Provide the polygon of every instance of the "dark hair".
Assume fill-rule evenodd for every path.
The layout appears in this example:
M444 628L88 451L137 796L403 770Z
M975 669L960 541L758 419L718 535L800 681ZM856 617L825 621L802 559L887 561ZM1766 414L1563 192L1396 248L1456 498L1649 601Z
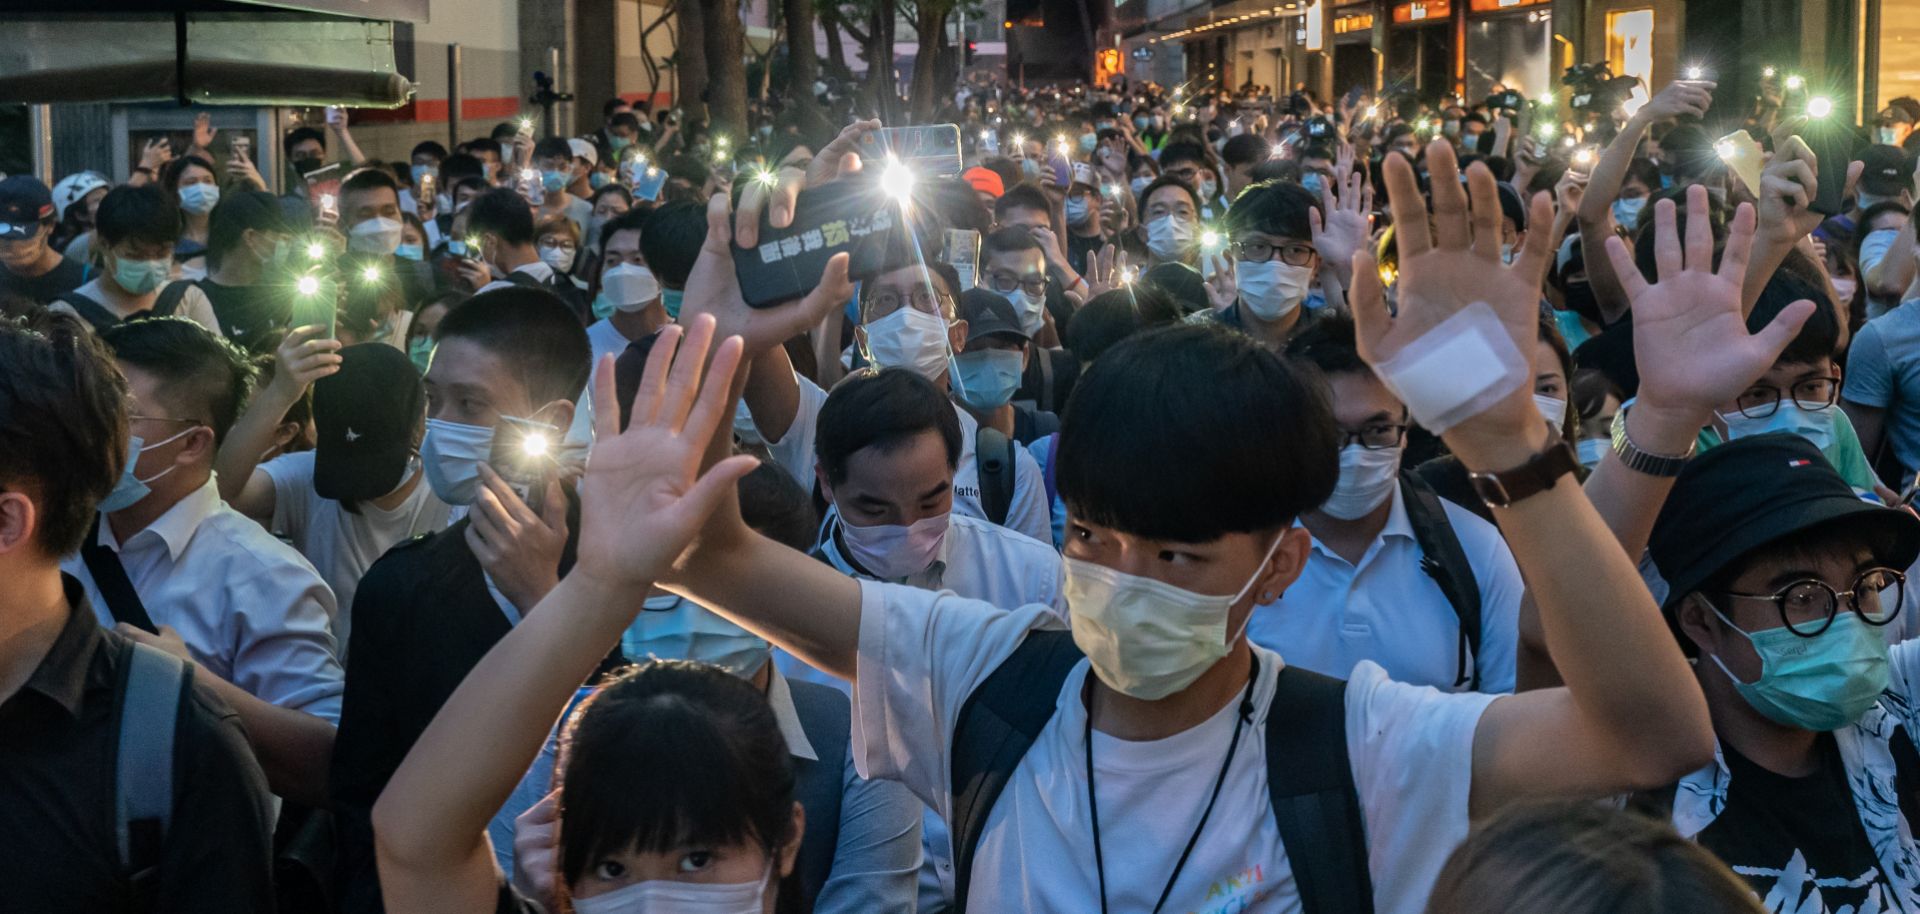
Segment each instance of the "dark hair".
M556 156L566 159L570 162L574 158L571 145L567 139L560 137L546 137L536 143L532 152L532 158L536 160Z
M173 246L178 239L181 222L176 197L152 183L138 186L120 185L110 190L99 204L95 219L95 229L106 248L128 241L145 244Z
M641 251L649 268L664 286L683 288L707 235L706 207L698 202L682 201L668 204L645 214L641 232Z
M926 206L939 216L945 227L985 233L992 227L993 216L980 201L978 194L969 183L958 179L941 179L922 183Z
M1777 364L1811 364L1835 356L1839 350L1840 326L1833 305L1823 287L1814 285L1784 269L1780 269L1766 282L1746 320L1749 333L1758 333L1774 320L1785 308L1802 299L1811 300L1818 306L1776 361Z
M24 320L0 319L0 415L7 419L0 423L0 491L25 489L40 517L35 541L45 553L58 558L79 550L99 503L113 490L128 457L127 384L96 335L74 316L42 312Z
M1314 195L1298 184L1282 181L1271 181L1249 186L1236 197L1226 213L1225 220L1229 233L1236 238L1246 232L1259 232L1280 237L1305 241L1312 238L1309 211L1319 204Z
M1065 411L1056 456L1057 488L1073 517L1143 537L1193 543L1211 542L1228 533L1275 531L1327 500L1337 483L1339 440L1322 384L1243 334L1216 325L1161 328L1123 341L1097 359L1079 379ZM1183 472L1165 472L1166 455L1180 453Z
M599 237L595 240L603 258L608 243L613 235L623 231L640 231L643 239L645 235L644 227L653 210L630 209L627 211L609 220L602 226ZM596 276L599 265L595 264Z
M626 186L618 183L610 183L592 192L588 199L592 204L597 205L601 198L610 195L617 195L623 198L630 208L634 202L631 192Z
M1178 188L1188 196L1197 215L1204 205L1196 188L1177 178L1163 173L1140 191L1136 199L1136 218L1143 226L1147 220L1146 215L1147 201L1162 188L1171 187Z
M390 170L384 167L368 165L354 170L343 179L339 188L339 196L344 199L347 195L383 189L393 192L397 200L401 192L401 185Z
M1205 147L1197 143L1180 142L1167 144L1161 151L1158 162L1163 172L1181 162L1192 162L1211 171L1215 166Z
M749 683L712 665L673 660L654 660L634 667L603 685L579 707L568 724L560 764L560 877L569 888L580 880L593 859L622 851L665 852L690 845L721 846L751 841L771 855L799 838L793 828L795 777L788 746L766 697Z
M159 176L159 182L165 190L171 193L177 193L179 187L178 183L185 170L190 167L199 167L211 173L217 182L220 177L220 171L209 159L196 155L185 155L171 160L162 167Z
M641 130L640 119L630 111L615 113L608 123L610 127L625 127L637 133Z
M439 166L439 177L441 185L451 194L453 186L463 179L476 179L485 181L485 164L478 158L467 152L457 152L443 159Z
M1627 398L1622 389L1601 370L1589 368L1583 368L1576 371L1570 381L1571 399L1575 409L1583 424L1597 417L1605 405L1605 400L1610 396L1618 402L1625 402Z
M534 217L530 204L515 189L504 187L488 189L470 202L468 209L467 232L473 236L493 234L509 245L519 247L533 244L536 239Z
M301 126L288 131L283 138L283 154L289 158L293 158L292 151L295 146L307 141L313 141L318 143L323 151L327 149L328 144L326 134L319 129L309 126Z
M837 485L845 480L848 462L854 453L871 446L888 453L927 431L937 432L944 442L948 467L956 467L962 444L960 425L951 402L936 386L915 372L903 368L863 372L843 381L829 394L818 415L814 452L830 484Z
M509 121L504 121L495 125L490 131L488 139L493 142L498 143L512 140L517 135L519 128L516 123Z
M1041 250L1041 245L1033 236L1031 231L1025 226L1010 226L995 230L985 237L982 246L981 256L983 260L997 253L1021 252L1031 250Z
M221 198L210 214L206 257L209 268L218 269L227 255L241 246L246 230L292 234L293 228L285 219L278 198L264 191L238 191Z
M1550 910L1567 914L1617 914L1621 912L1689 912L1693 914L1762 914L1751 888L1701 845L1680 836L1669 824L1590 800L1515 804L1473 830L1449 858L1431 893L1426 914L1506 914Z
M1289 360L1313 365L1324 375L1356 373L1371 373L1371 369L1358 353L1355 326L1351 318L1341 314L1329 313L1313 321L1286 344L1285 353Z
M1029 182L1019 182L1006 187L1005 192L994 202L994 216L996 223L1004 221L1006 214L1014 209L1033 210L1051 214L1052 207L1051 201L1039 187Z
M116 361L152 374L162 383L161 397L169 408L181 411L174 418L190 419L205 415L218 443L222 443L248 397L255 372L245 352L192 320L182 317L161 317L124 322L101 333Z
M618 96L614 96L607 99L602 106L602 114L604 119L613 115L617 109L629 107L629 103L624 99Z
M1137 283L1131 286L1108 291L1092 299L1075 311L1064 329L1063 341L1079 362L1090 363L1114 344L1142 330L1178 323L1181 312L1167 292L1154 285Z
M1655 251L1656 233L1651 227L1655 224L1652 211L1659 200L1670 199L1675 203L1675 225L1676 237L1685 239L1689 214L1685 186L1677 186L1651 194L1639 220L1639 230L1632 242L1635 263L1649 284L1657 280L1657 263ZM1717 268L1727 235L1726 212L1709 197L1707 214L1714 246L1713 264Z
M741 516L748 527L773 540L801 552L811 551L816 542L819 520L809 489L804 487L776 461L766 459L736 484Z
M454 338L469 339L495 355L511 369L511 373L527 387L533 407L555 400L576 400L585 385L591 366L591 348L578 316L555 295L543 289L513 286L478 294L451 308L438 325L435 338L439 343Z
M1270 156L1270 148L1266 140L1256 134L1247 133L1228 138L1221 151L1221 156L1226 165L1233 166L1259 162Z
M414 157L425 153L442 162L448 157L448 151L445 146L433 140L426 140L414 145L409 154L409 161Z
M1635 157L1629 164L1627 171L1623 178L1637 180L1647 188L1650 193L1662 189L1659 168L1653 161L1645 157Z

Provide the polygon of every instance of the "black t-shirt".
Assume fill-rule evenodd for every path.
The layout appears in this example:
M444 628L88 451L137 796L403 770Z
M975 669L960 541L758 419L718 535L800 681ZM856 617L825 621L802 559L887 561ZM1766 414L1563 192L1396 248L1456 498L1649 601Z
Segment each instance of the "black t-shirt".
M1832 912L1899 909L1891 901L1893 894L1862 825L1847 782L1845 767L1832 734L1819 734L1815 747L1817 769L1805 777L1785 777L1763 768L1723 743L1722 750L1731 775L1725 809L1698 837L1699 842L1735 870L1763 898L1773 892L1797 856L1804 860L1807 885L1796 890L1790 883L1784 887L1788 895L1783 910ZM1822 905L1801 906L1817 884ZM1877 907L1866 903L1877 894L1881 901Z
M272 352L291 323L293 299L284 288L267 285L235 286L225 285L204 278L196 284L208 298L223 333L233 342L249 353L258 354Z
M53 269L37 277L22 278L0 267L0 293L24 297L42 305L49 304L84 284L86 278L84 265L63 257Z
M1084 276L1088 273L1090 261L1098 251L1108 243L1105 237L1101 235L1082 236L1069 231L1067 242L1067 259L1070 266L1078 273Z

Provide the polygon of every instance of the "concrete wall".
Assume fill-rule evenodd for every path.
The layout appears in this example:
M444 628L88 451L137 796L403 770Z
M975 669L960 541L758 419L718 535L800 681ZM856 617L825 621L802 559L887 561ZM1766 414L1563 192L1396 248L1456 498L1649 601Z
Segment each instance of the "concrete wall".
M461 44L463 57L461 139L486 135L495 124L521 114L532 91L531 72L542 63L522 64L520 6L562 7L562 0L522 0L521 4L496 0L432 0L431 21L413 27L413 79L420 87L413 104L391 112L353 112L355 138L366 154L377 159L405 161L413 145L423 140L449 141L447 46Z

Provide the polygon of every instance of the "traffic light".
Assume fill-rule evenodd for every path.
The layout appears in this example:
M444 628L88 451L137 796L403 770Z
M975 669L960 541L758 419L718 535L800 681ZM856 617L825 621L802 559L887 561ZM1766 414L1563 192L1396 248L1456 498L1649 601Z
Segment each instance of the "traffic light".
M964 63L970 66L974 61L975 56L977 49L977 42L969 40L965 42L964 51Z

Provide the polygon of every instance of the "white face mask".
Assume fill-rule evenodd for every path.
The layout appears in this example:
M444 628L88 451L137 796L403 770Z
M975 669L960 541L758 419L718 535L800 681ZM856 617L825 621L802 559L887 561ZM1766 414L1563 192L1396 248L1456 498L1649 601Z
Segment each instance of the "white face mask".
M1278 259L1274 258L1262 263L1241 262L1236 264L1235 281L1240 299L1254 316L1264 321L1272 321L1291 313L1306 299L1313 274L1313 266L1291 266Z
M765 908L765 888L771 875L772 859L761 879L739 883L698 883L674 880L651 880L635 883L589 898L572 898L572 906L576 914L760 914Z
M936 383L947 372L948 328L946 322L940 318L909 306L902 306L895 312L866 325L866 335L870 357L877 368L907 368Z
M426 422L426 432L421 451L426 475L431 489L438 498L450 505L469 505L474 502L480 484L478 466L490 456L494 434L492 427L470 425L429 418Z
M377 217L356 223L349 231L348 247L351 252L391 255L401 243L404 227L399 221L382 217Z
M1545 420L1557 429L1561 428L1565 424L1568 405L1566 400L1539 394L1534 394L1534 401L1538 410Z
M541 245L539 249L539 258L555 271L564 273L570 269L575 259L576 253L574 249L551 245Z
M657 279L648 267L629 264L622 264L605 272L602 277L602 294L608 298L617 310L628 312L639 311L656 299L660 297L661 289Z
M1030 295L1021 287L1016 286L1013 292L999 293L1012 307L1019 319L1022 327L1029 335L1036 335L1044 326L1044 312L1046 297L1045 292L1035 295Z
M1837 278L1832 280L1832 284L1840 305L1844 308L1850 304L1854 298L1857 291L1857 280L1848 278Z
M623 633L621 642L624 655L630 661L638 662L648 657L697 661L721 667L737 677L746 678L755 674L770 656L769 643L734 623L696 604L674 596L645 599L643 610Z
M950 514L944 513L922 519L909 526L883 524L856 526L841 518L840 534L849 556L861 567L883 580L898 580L923 571L931 565L937 556L949 526Z
M1353 520L1364 516L1379 506L1391 493L1396 482L1403 448L1367 449L1358 444L1349 444L1340 452L1340 475L1333 494L1320 508L1320 512L1340 520Z
M1157 700L1185 689L1226 654L1244 632L1246 621L1230 637L1227 631L1228 612L1253 588L1279 544L1277 537L1251 576L1236 594L1225 596L1200 595L1155 579L1127 574L1092 562L1065 557L1064 595L1068 603L1073 639L1102 683L1127 696L1146 701Z
M1148 246L1153 254L1163 259L1174 259L1180 257L1192 243L1194 236L1194 227L1190 220L1172 215L1163 215L1148 223Z

